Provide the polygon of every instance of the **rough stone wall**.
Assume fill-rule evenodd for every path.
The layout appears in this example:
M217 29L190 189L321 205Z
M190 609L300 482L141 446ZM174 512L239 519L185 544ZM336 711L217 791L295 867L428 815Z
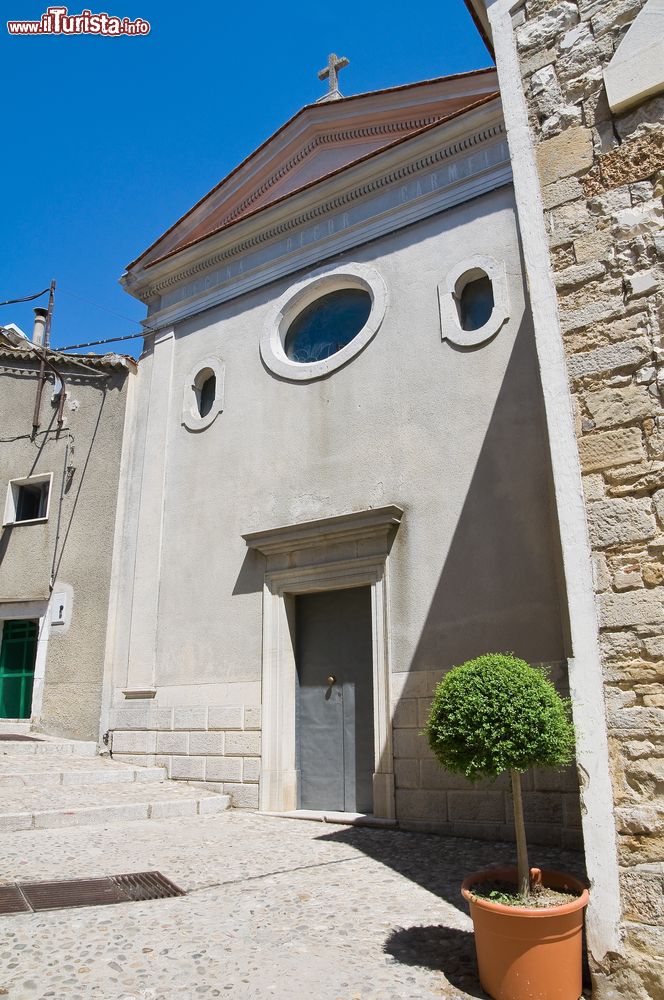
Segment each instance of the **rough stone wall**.
M662 891L664 847L664 513L664 350L660 333L664 311L664 234L662 230L664 181L664 96L653 98L621 116L612 116L606 97L602 73L645 0L578 0L558 3L530 0L512 16L537 157L571 389L575 407L600 621L627 960L610 959L605 969L595 970L602 997L656 998L664 996L664 895Z

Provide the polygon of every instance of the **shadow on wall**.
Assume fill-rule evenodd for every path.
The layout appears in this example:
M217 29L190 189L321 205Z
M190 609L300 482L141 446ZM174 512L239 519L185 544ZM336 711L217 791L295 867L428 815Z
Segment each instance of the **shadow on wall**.
M534 340L528 321L521 323L451 542L421 631L407 671L394 677L393 686L399 702L393 706L395 774L398 819L419 829L438 829L450 835L513 839L512 806L508 779L472 784L459 775L450 775L439 768L422 734L436 682L454 665L487 652L510 651L533 663L555 663L551 678L562 693L567 694L566 660L568 631L560 598L560 548L552 501L552 478ZM534 843L581 847L581 821L575 768L526 776L524 801L529 834ZM430 553L435 559L436 539L431 540Z
M443 671L474 656L491 651L510 651L532 662L562 661L566 656L559 589L560 548L553 512L549 452L534 340L530 326L523 322L517 335L493 413L443 569L409 669Z
M14 476L11 478L28 478L35 473L40 459L45 447L49 442L49 435L54 434L54 427L57 417L56 411L53 411L48 426L45 431L41 432L39 441L32 440L36 450L30 466L23 472L21 476ZM12 524L2 525L0 532L0 567L5 557L11 541L14 525ZM27 433L21 436L26 439L31 438L31 434ZM11 439L0 444L4 443L11 444L15 439ZM4 498L0 498L0 502L4 505Z
M103 413L109 384L100 385L101 398L97 415L92 434L90 438L83 466L78 477L78 483L72 499L69 495L72 489L73 481L73 475L69 469L65 470L65 479L63 483L63 497L67 497L71 505L68 519L65 524L59 525L59 531L58 535L61 540L59 550L56 543L53 558L52 579L56 581L78 505L82 493L90 460L93 452Z

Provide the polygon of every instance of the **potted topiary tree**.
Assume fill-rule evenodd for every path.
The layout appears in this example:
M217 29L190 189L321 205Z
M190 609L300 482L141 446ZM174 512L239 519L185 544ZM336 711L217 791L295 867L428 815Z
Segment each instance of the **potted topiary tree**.
M510 654L487 654L453 668L437 686L425 733L438 762L449 771L464 774L470 781L510 773L517 849L517 868L478 872L466 877L461 892L469 903L473 921L480 979L484 990L497 1000L579 1000L582 989L582 926L589 893L580 881L558 872L529 868L520 775L532 767L552 767L570 763L574 755L574 736L569 703L561 698L543 671Z

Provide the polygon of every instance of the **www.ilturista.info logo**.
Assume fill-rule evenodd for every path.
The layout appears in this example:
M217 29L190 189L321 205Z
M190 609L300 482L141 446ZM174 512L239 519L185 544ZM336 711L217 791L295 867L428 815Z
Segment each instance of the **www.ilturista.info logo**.
M70 15L66 6L48 7L39 21L8 21L6 26L10 35L79 34L102 35L111 37L147 35L150 31L150 23L140 18L132 20L127 17L122 18L104 13L93 14L90 9L84 9L80 14Z

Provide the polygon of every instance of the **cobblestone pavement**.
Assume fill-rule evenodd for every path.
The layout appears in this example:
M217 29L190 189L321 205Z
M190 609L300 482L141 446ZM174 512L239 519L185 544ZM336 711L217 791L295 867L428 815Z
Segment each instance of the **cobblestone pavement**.
M217 816L128 823L118 826L18 832L4 838L0 882L96 876L157 869L188 891L186 896L169 900L0 916L0 995L15 1000L184 1000L217 997L305 1000L419 1000L424 997L466 999L485 997L477 984L470 922L459 894L461 876L478 868L513 862L512 846L386 830L346 827L232 811ZM579 855L543 847L532 851L532 862L579 872Z

